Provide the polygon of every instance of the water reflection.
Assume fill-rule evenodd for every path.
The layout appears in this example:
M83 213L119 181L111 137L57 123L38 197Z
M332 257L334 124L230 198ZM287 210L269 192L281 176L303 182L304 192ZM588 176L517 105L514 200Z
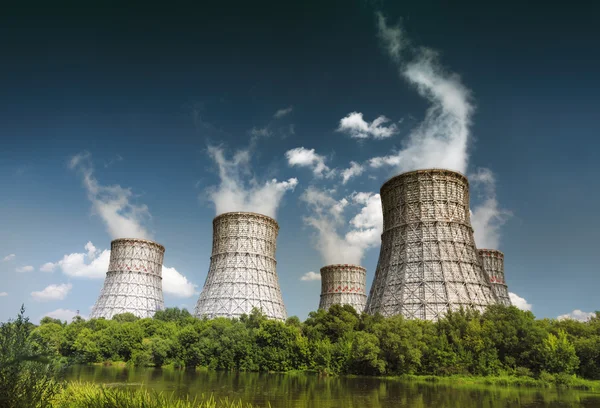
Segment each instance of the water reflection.
M69 370L69 379L108 384L144 385L155 390L184 396L189 395L213 394L218 398L241 399L263 407L268 402L274 407L373 408L403 407L414 408L485 408L528 407L532 408L547 407L600 407L600 395L592 395L575 391L558 392L554 391L495 387L468 388L369 378L327 377L302 373L292 374L242 373L233 372L195 371L101 367L76 366Z

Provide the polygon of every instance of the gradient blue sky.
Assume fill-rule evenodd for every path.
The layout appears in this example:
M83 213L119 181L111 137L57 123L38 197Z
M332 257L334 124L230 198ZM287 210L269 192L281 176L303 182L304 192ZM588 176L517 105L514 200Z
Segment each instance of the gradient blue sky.
M377 193L382 182L399 171L396 166L370 167L367 160L400 152L433 104L398 73L398 67L380 36L376 11L384 13L389 29L401 21L407 46L417 54L421 45L439 51L440 75L457 81L470 91L474 114L470 117L467 174L481 174L482 168L492 171L496 184L473 186L471 208L484 205L490 197L497 201L496 213L501 215L499 249L505 253L508 289L527 300L537 317L555 317L577 310L589 312L600 309L597 293L600 281L597 261L600 195L598 154L600 69L598 7L590 4L532 6L520 2L464 3L459 7L439 2L319 2L247 3L185 7L163 6L82 8L62 8L57 3L35 10L5 9L0 17L0 296L0 321L15 315L22 302L33 320L62 308L55 316L66 317L75 309L87 316L102 286L102 278L85 278L86 271L39 271L42 264L59 261L66 254L84 253L89 241L100 251L110 248L111 237L104 218L93 209L81 175L91 169L98 185L130 188L129 204L149 209L139 224L166 247L165 264L189 280L180 297L166 293L166 305L192 308L199 292L208 271L214 210L208 191L221 183L217 166L207 147L219 145L228 160L238 150L247 151L251 160L239 176L246 182L298 178L297 186L283 195L277 213L280 230L277 253L279 278L288 313L303 318L319 304L320 281L302 281L300 277L325 265L315 246L317 235L304 219L315 213L302 198L308 188L323 191L339 201L355 192ZM342 118L359 111L368 123L384 114L397 129L391 137L358 139L337 130ZM285 152L298 147L315 150L332 175L315 177L314 167L290 166ZM368 269L367 286L371 284L378 257L378 245L366 249L362 263ZM365 165L365 172L342 185L340 172L352 161ZM350 203L343 212L342 235L362 205ZM83 167L69 168L71 158L89 151ZM32 296L50 285L67 285L58 290ZM291 107L291 112L276 119L275 112ZM29 265L33 271L16 272Z

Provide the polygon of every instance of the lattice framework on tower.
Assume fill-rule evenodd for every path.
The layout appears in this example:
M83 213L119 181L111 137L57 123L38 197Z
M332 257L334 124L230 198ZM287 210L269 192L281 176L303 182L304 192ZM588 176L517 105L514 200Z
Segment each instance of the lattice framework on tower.
M220 214L213 221L213 245L209 271L204 286L197 303L195 313L196 317L237 317L251 312L253 307L260 309L268 318L285 320L287 316L281 293L276 270L276 243L279 227L275 220L262 214L242 212Z
M161 245L149 240L124 238L111 241L110 262L102 290L90 314L90 318L98 318L103 317L110 320L114 315L129 312L141 318L152 317L156 311L164 309L164 304L162 288L162 265L164 257L165 248Z
M482 260L482 265L490 280L491 286L495 293L500 304L507 306L511 306L512 304L510 300L508 289L505 281L504 264L504 254L500 251L492 249L480 249L479 253Z
M319 308L327 310L332 304L351 305L359 313L363 312L365 307L367 298L366 293L366 269L358 265L344 264L337 264L323 267L320 271L321 277L321 291Z
M469 213L469 195L468 180L461 174L453 171L440 169L428 169L404 173L389 180L381 187L384 227L378 264L366 307L367 313L380 313L385 316L401 314L407 318L436 320L449 310L456 310L461 307L484 310L486 306L497 303L497 299L490 286L488 277L482 268L474 240Z

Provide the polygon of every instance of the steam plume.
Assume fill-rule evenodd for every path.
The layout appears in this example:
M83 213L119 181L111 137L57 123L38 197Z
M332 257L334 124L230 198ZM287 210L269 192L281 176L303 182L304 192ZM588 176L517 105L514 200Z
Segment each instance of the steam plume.
M333 199L331 192L319 190L314 187L309 187L300 198L310 207L312 215L304 218L304 222L317 230L315 246L319 251L325 264L345 263L360 264L366 250L379 244L383 226L381 203L379 194L367 193L355 193L340 200ZM348 206L361 206L360 210L351 220L349 224L344 221L343 213Z
M277 210L285 192L294 189L298 182L297 178L291 178L286 181L278 182L276 178L262 184L258 183L252 174L250 167L250 149L238 150L231 159L226 159L223 148L216 146L208 146L208 153L217 165L219 170L220 183L218 187L209 189L209 197L214 203L217 215L227 212L238 211L248 211L255 212L275 218ZM249 182L244 182L244 178L248 178Z
M144 222L151 217L147 206L130 203L133 194L129 188L124 188L119 185L107 186L100 185L94 175L94 170L91 161L91 156L87 151L72 157L69 164L70 168L79 172L82 176L85 189L94 211L101 217L105 224L107 231L113 239L125 237L151 239L152 237L148 230L143 226Z
M480 190L480 194L483 199L482 203L471 211L471 223L473 227L476 244L478 248L499 249L500 231L501 227L508 219L512 214L508 211L500 208L496 196L496 183L494 174L488 169L480 167L476 173L469 175L469 179L472 185L476 190Z
M393 166L396 172L400 172L423 168L438 167L446 168L462 172L466 171L468 158L467 151L471 118L474 109L470 102L470 91L462 84L458 75L446 72L439 63L437 53L430 49L424 48L414 49L399 26L390 27L386 23L384 16L377 13L379 36L389 56L398 66L400 76L414 86L420 95L430 101L431 105L427 111L424 120L412 132L402 149L391 155L371 158L369 162L372 167Z

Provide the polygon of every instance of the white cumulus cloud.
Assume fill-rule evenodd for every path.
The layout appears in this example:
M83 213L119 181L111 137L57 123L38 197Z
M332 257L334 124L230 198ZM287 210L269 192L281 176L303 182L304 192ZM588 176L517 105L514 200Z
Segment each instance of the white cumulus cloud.
M10 254L6 256L2 259L3 261L4 262L10 261L14 259L15 259L16 255L14 254Z
M214 203L217 215L227 212L238 211L248 211L255 212L275 218L277 210L286 191L294 189L298 182L297 178L291 178L286 181L279 181L273 179L263 183L259 183L252 174L250 166L250 149L237 151L230 160L226 158L222 147L208 146L208 153L217 165L219 170L220 182L219 186L210 188L208 192L209 197Z
M383 125L391 120L382 115L371 122L368 122L363 119L363 114L359 112L353 112L341 119L337 131L350 135L351 138L364 139L371 137L375 139L383 139L391 137L399 131L395 123L387 126Z
M571 312L570 313L558 316L557 319L560 320L570 319L585 322L583 321L587 321L596 315L594 312L584 312L578 309L576 309Z
M43 272L50 273L54 271L58 265L57 263L47 262L40 267L40 271Z
M311 215L304 218L304 223L317 230L315 246L326 264L360 264L366 250L379 244L383 226L381 203L379 194L367 193L356 193L338 200L333 197L331 191L323 191L311 186L301 195L301 200L308 205ZM348 223L343 214L347 207L361 207L358 212Z
M174 268L163 266L162 271L162 286L165 293L173 295L182 298L193 296L195 292L196 285L192 283L183 275Z
M316 153L314 149L307 149L303 147L299 147L287 151L285 155L290 166L308 167L308 168L312 169L313 173L316 177L330 177L334 175L334 173L325 163L325 157Z
M532 307L533 306L529 303L523 298L514 293L510 292L509 293L509 297L511 302L513 306L515 306L520 309L526 311L531 311Z
M283 117L286 116L292 112L293 108L291 105L290 107L277 110L273 116L274 118L278 119Z
M398 65L400 76L415 88L421 97L425 98L431 104L426 113L424 119L411 133L400 150L390 155L372 158L369 162L372 167L393 166L396 172L402 172L417 169L436 167L445 168L465 173L467 167L468 155L469 129L474 108L470 101L470 92L462 83L457 74L449 73L439 63L437 53L430 49L409 47L410 43L399 26L391 27L387 25L384 17L378 13L379 35L389 56Z
M305 281L316 281L321 280L321 276L320 273L315 273L314 271L310 271L306 273L300 278L300 280Z
M8 296L8 293L6 292L0 292L0 297Z
M34 267L29 265L25 266L24 266L16 268L16 272L22 273L26 272L30 272L34 270Z
M147 206L132 203L133 195L131 189L122 187L118 185L106 186L99 184L95 177L90 154L86 152L78 154L71 158L69 165L71 169L76 170L82 175L83 183L94 212L100 216L106 225L107 231L113 239L118 238L138 238L151 239L152 237L148 230L143 226L144 222L151 217Z
M95 279L104 278L108 268L110 257L110 250L103 250L100 253L90 241L85 245L86 253L73 253L64 255L62 259L54 263L50 262L46 263L39 269L44 272L51 272L58 268L65 274L69 276L89 278Z
M31 296L37 301L42 301L63 300L68 294L72 288L72 284L53 284L48 286L41 291L37 291L31 292Z
M350 163L350 167L346 169L345 169L341 172L342 178L342 184L346 184L351 178L356 177L362 174L365 170L364 166L356 162L352 161Z

